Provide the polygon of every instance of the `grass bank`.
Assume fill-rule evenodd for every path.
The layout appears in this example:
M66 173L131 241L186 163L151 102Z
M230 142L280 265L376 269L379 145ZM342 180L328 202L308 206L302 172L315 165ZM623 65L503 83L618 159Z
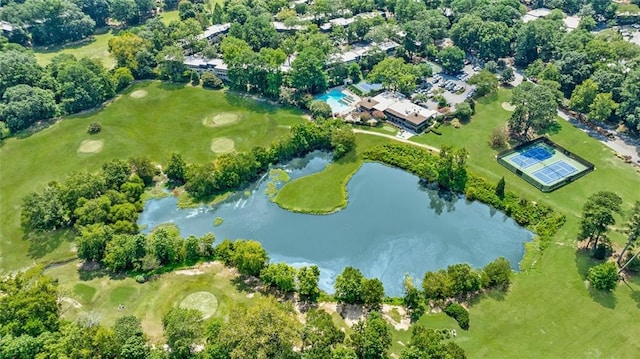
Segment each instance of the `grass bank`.
M246 151L255 146L267 146L277 137L288 132L288 126L303 120L299 112L280 108L225 92L204 90L199 88L177 86L158 82L146 82L135 85L102 110L66 118L42 131L25 138L13 138L6 140L0 148L0 214L0 272L17 270L33 264L37 261L50 262L73 257L72 246L74 238L66 231L59 231L53 234L25 236L20 227L20 207L24 196L33 191L40 191L50 181L60 181L73 171L97 171L105 161L117 158L128 158L132 156L147 156L157 163L166 164L172 151L181 153L187 162L203 162L212 160L216 155L211 149L212 141L221 138L232 139L236 151ZM84 141L101 141L102 145L100 152L89 153L77 152ZM215 117L222 114L233 114L237 121L219 125L215 124ZM94 135L86 134L87 125L96 121L102 122L102 131ZM214 119L213 124L207 119Z
M320 172L294 180L284 185L275 198L275 202L281 207L290 211L317 214L327 214L346 207L348 195L346 189L346 185L350 178L362 165L362 154L370 147L381 144L387 143L391 140L382 137L357 134L357 145L356 152L351 152L344 157L328 165L326 169Z

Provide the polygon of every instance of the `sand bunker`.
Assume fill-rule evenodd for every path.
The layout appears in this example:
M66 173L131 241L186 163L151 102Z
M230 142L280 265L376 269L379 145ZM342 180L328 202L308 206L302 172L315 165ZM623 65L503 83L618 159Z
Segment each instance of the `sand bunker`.
M77 152L82 153L96 153L101 151L105 142L102 140L84 140L81 144L77 151Z
M145 90L136 90L130 94L130 97L138 99L146 97L148 94L149 93Z
M204 118L202 122L204 126L211 127L215 127L222 126L238 122L240 120L240 116L238 114L229 112L225 112Z
M503 102L502 104L502 108L507 111L511 112L515 111L515 107L509 103L507 102Z
M217 311L218 305L218 301L215 295L209 292L203 291L193 293L184 298L180 304L180 308L187 309L195 309L201 312L203 316L203 319L207 319L211 317Z
M220 138L217 138L212 141L211 146L210 148L212 152L217 153L227 153L233 151L234 147L235 147L234 142L234 141L228 138L224 137Z

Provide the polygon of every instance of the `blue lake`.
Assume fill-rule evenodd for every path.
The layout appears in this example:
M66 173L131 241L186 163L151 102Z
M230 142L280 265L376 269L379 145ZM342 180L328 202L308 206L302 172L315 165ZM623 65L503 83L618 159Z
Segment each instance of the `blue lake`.
M330 215L314 215L294 213L282 209L270 200L265 191L269 178L264 178L249 190L251 195L239 194L218 205L187 209L176 208L177 198L169 197L148 201L138 223L150 229L162 223L176 223L183 236L214 233L218 243L223 239L254 239L260 241L269 253L272 262L284 261L295 266L317 264L321 271L321 288L332 294L335 277L347 266L357 267L368 277L377 277L383 282L387 295L399 296L403 294L403 277L409 273L419 286L424 272L441 269L455 263L468 263L474 267L481 267L501 256L507 258L516 270L524 254L524 242L532 240L533 234L499 211L479 202L469 202L462 198L423 187L417 177L404 171L376 163L365 163L351 179L347 186L349 201L346 208ZM306 158L297 160L284 167L293 179L322 170L331 161L327 154L315 153ZM214 227L215 217L223 217L223 225Z

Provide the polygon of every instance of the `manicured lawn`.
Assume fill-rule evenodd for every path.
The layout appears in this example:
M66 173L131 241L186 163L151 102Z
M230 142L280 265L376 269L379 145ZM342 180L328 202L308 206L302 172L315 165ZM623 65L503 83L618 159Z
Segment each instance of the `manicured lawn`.
M351 153L339 160L329 165L325 170L318 173L297 179L288 183L281 189L276 197L275 202L284 208L294 211L316 213L328 213L347 206L347 195L345 186L351 176L358 170L362 163L361 154L372 146L389 142L390 140L382 137L357 134L357 153Z
M33 235L31 240L26 240L19 226L22 198L31 191L41 191L49 181L62 180L73 171L97 171L105 161L116 158L128 158L132 156L147 156L158 163L165 164L172 152L180 152L187 162L203 162L212 160L216 156L210 149L213 138L227 138L232 140L237 151L246 151L255 146L267 146L277 137L288 132L288 126L303 120L298 111L283 109L225 92L204 90L199 88L175 86L158 82L138 83L102 110L87 114L73 116L66 118L47 129L25 138L11 138L0 147L0 238L0 271L12 271L31 265L36 261L46 262L72 258L73 237L66 231L43 235ZM215 127L204 126L202 121L222 113L237 114L238 122ZM103 140L103 149L97 153L79 153L78 148L84 140ZM88 124L100 120L103 130L98 134L89 136L86 132ZM131 92L141 96L146 91L146 98L131 98Z
M195 271L181 271L164 274L157 278L142 284L137 283L133 278L125 278L111 279L107 276L83 280L80 276L76 267L77 261L67 265L48 270L46 274L60 280L60 292L63 297L62 306L63 318L70 320L88 316L99 321L102 325L112 326L117 318L127 315L134 315L142 320L143 329L153 342L162 342L162 316L172 307L177 306L190 294L198 292L207 292L213 294L218 301L218 306L213 316L225 318L228 314L231 307L235 305L245 305L252 301L245 292L238 291L232 280L236 277L236 273L218 262L198 266ZM124 309L118 309L121 304Z
M77 45L73 45L43 49L36 48L34 51L38 62L41 66L45 66L50 63L52 58L59 54L64 53L75 55L79 59L85 57L99 59L106 68L110 69L115 66L115 61L110 55L108 51L108 41L115 36L109 31L108 33L93 35L91 40Z

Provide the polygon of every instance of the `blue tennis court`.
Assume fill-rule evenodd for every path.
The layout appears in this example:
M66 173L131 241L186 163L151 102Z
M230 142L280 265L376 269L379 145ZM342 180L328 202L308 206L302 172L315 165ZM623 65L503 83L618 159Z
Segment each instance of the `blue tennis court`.
M513 163L522 168L526 168L532 165L550 158L553 156L553 153L547 149L543 147L534 147L511 158L510 159Z
M571 175L577 171L577 169L564 161L560 160L538 170L532 173L534 176L545 184L550 184L556 182L561 179L567 177Z

